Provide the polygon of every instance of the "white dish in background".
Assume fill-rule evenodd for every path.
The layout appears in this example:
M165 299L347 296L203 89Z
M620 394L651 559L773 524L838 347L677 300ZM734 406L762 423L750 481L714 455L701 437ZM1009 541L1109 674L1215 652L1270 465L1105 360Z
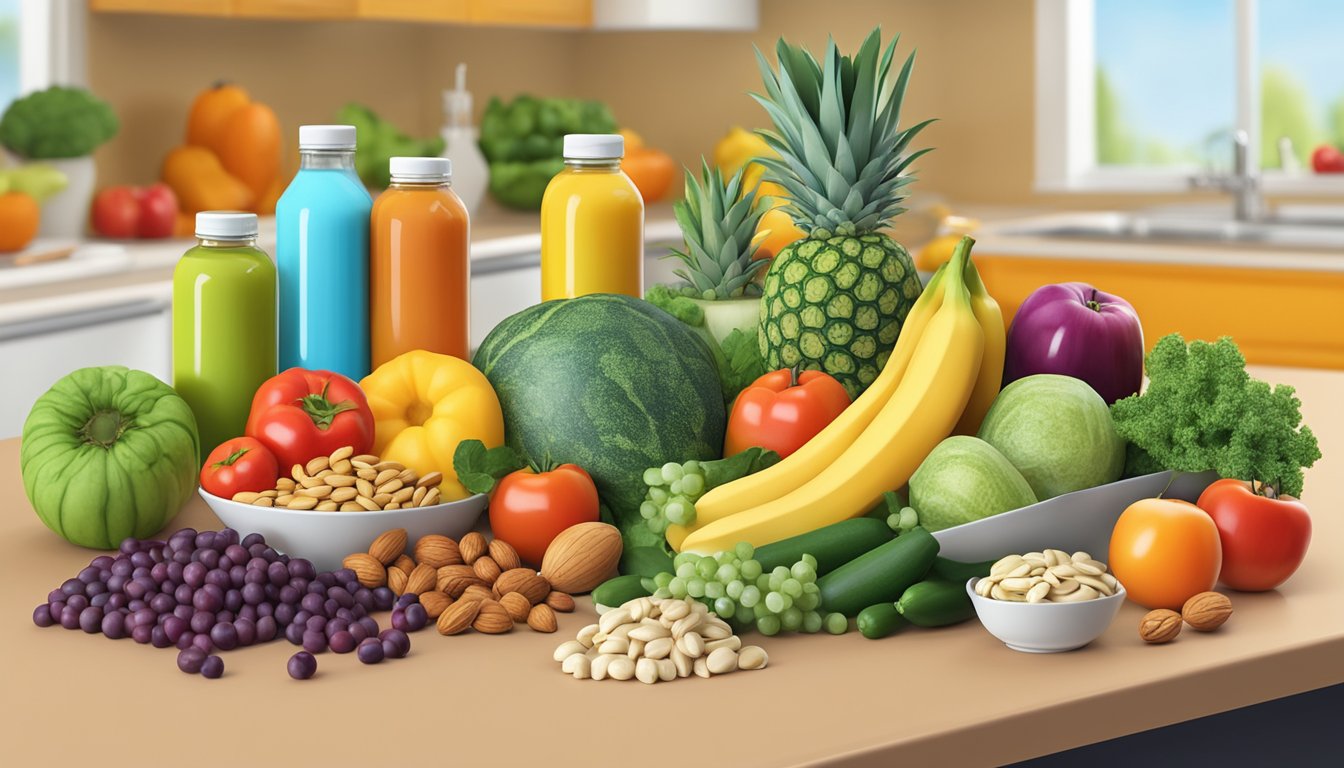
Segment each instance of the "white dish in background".
M1165 471L1127 479L1062 495L1038 503L973 522L935 532L943 557L966 562L995 560L1007 554L1036 551L1046 548L1087 552L1105 562L1112 530L1119 517L1128 506L1140 499L1162 496L1194 502L1203 490L1217 478L1216 473L1179 473L1175 480L1171 480L1172 471Z
M427 534L441 534L456 539L472 529L487 505L487 495L478 494L456 501L430 506L371 512L314 511L255 506L218 497L200 489L200 495L225 525L236 530L243 536L254 532L264 535L268 545L285 554L310 560L319 571L339 569L348 554L367 551L370 544L379 534L390 529L405 528L410 543Z
M1126 592L1121 583L1113 595L1084 601L1064 603L1031 603L1006 601L983 597L975 593L974 588L979 579L971 578L965 586L977 615L985 629L1013 650L1030 653L1050 653L1074 650L1087 645L1105 632L1125 600Z

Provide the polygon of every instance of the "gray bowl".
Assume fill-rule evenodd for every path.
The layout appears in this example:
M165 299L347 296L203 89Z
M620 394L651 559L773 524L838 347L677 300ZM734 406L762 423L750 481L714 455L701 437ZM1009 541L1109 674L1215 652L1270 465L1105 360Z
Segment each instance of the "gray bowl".
M1073 492L977 521L933 533L940 544L940 555L954 560L976 562L1000 558L1006 554L1039 551L1043 548L1090 552L1098 560L1106 561L1112 529L1122 512L1134 502L1162 494L1167 497L1194 502L1205 488L1218 478L1217 473L1181 473L1171 481L1172 472L1166 471L1122 480L1090 489Z

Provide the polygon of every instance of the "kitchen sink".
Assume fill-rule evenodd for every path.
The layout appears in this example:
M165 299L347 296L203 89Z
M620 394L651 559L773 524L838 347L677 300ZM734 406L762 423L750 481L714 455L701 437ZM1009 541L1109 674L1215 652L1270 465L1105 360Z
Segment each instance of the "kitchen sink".
M1170 213L1129 213L1108 212L1070 214L1040 218L1002 227L1001 233L1022 236L1067 239L1089 239L1156 243L1213 244L1231 246L1311 250L1344 251L1344 211L1337 218L1328 212L1299 217L1278 217L1255 222L1238 221L1225 216Z

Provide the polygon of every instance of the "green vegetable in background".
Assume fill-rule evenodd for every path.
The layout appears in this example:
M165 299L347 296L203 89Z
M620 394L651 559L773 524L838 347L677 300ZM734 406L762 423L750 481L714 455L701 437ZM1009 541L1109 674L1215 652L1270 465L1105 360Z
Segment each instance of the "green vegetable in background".
M1126 474L1131 476L1169 469L1193 472L1215 470L1221 477L1260 481L1277 486L1282 494L1301 496L1304 469L1322 456L1311 428L1301 424L1300 402L1290 386L1273 386L1251 378L1245 369L1246 360L1230 337L1211 343L1195 340L1188 345L1178 333L1161 338L1144 362L1150 382L1146 392L1119 400L1110 407L1117 432L1127 441Z
M53 86L45 90L32 93L12 102L0 120L0 144L16 154L28 159L59 159L85 156L117 134L119 123L110 106L83 88Z
M646 292L645 299L690 327L709 346L719 370L721 386L725 402L730 403L744 389L767 372L756 337L735 329L726 336L720 344L706 328L703 308L674 288L664 285L652 285Z
M390 183L389 161L392 156L425 157L439 156L444 148L443 138L415 139L402 132L393 124L381 118L369 107L356 103L348 103L337 113L337 122L352 125L356 128L358 150L355 154L356 173L367 186L379 189L386 188Z
M482 117L480 147L490 166L490 192L497 200L506 206L526 210L539 210L543 193L551 178L563 168L562 155L563 135L571 133L614 133L617 125L608 108L600 102L557 98L539 98L524 94L507 103L496 97L490 100Z
M147 538L162 529L195 492L198 469L199 441L195 419L189 406L169 386L147 373L118 366L82 368L65 376L37 400L23 427L20 462L25 491L43 523L74 545L100 549L116 548L125 537Z

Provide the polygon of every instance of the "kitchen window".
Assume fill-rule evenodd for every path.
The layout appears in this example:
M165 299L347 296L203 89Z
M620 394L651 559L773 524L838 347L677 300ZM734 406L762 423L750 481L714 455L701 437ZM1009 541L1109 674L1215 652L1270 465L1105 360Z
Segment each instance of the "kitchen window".
M1310 174L1310 153L1321 144L1344 146L1344 48L1339 42L1344 26L1344 2L1324 0L1036 0L1036 187L1043 191L1164 192L1188 190L1190 177L1203 172L1227 173L1232 167L1234 131L1245 130L1249 139L1247 158L1251 167L1262 169L1267 193L1344 194L1344 177Z
M18 96L56 84L81 84L84 80L84 34L85 2L81 0L0 0L0 113Z

